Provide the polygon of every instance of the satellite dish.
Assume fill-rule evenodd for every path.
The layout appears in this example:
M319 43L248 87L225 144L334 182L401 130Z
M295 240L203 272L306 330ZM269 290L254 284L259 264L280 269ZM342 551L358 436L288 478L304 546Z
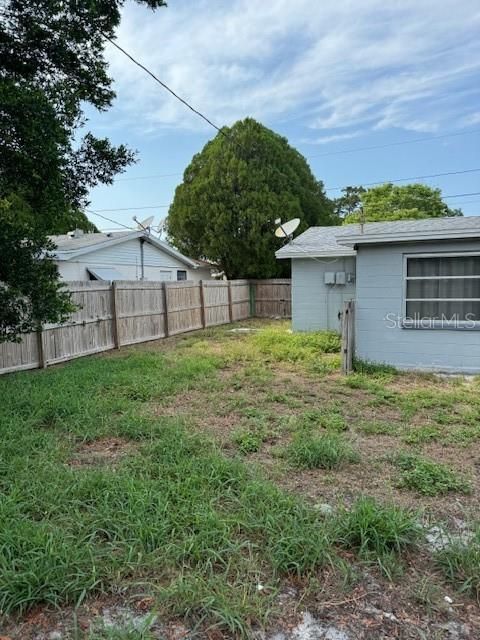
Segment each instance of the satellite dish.
M142 221L138 221L137 217L135 216L134 215L133 220L138 223L137 224L137 229L140 230L148 230L150 227L154 219L154 216L150 216L146 219Z
M298 227L300 223L300 218L295 218L291 220L284 223L279 223L279 225L275 231L275 235L280 238L290 238Z

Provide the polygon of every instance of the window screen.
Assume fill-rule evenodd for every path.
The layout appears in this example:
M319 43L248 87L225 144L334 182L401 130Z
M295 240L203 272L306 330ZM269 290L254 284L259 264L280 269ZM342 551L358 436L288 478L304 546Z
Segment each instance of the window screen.
M187 280L187 272L184 270L177 270L177 281L182 281Z
M411 320L417 320L430 319L451 322L480 321L480 255L466 255L460 256L407 257L406 292L406 319Z

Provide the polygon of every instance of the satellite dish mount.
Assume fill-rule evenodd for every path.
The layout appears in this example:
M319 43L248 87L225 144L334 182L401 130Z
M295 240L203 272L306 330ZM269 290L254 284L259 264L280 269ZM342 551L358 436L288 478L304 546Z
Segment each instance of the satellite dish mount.
M293 237L293 234L298 227L300 223L300 218L295 218L284 223L281 222L281 219L277 218L275 222L278 226L275 231L275 236L281 238L286 238L290 243Z
M139 221L137 217L138 216L133 216L133 220L137 223L137 230L142 230L148 233L149 234L151 230L151 226L154 219L154 216L150 216L144 220L143 221Z

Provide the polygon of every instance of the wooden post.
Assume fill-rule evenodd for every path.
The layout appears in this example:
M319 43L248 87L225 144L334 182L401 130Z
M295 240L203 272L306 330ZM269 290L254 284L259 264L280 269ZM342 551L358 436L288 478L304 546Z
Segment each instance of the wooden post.
M353 370L354 335L354 300L345 302L342 317L342 341L341 346L342 368L342 374L350 374Z
M206 323L205 302L204 287L203 280L200 280L199 284L200 286L200 291L199 289L200 297L200 306L201 322L202 328L206 328Z
M162 286L163 296L164 319L164 331L165 337L169 337L169 325L168 318L167 287L167 282L164 281Z
M250 317L255 317L256 315L256 283L254 282L250 282L249 284L250 300Z
M119 329L118 309L117 288L117 283L113 280L111 288L112 314L112 329L114 345L115 350L120 348Z
M47 361L45 357L44 343L43 338L43 332L42 327L43 326L39 325L36 332L37 340L38 355L39 363L39 368L47 368Z
M227 284L228 286L228 298L229 318L229 322L232 323L233 321L233 305L232 296L231 283L229 280Z

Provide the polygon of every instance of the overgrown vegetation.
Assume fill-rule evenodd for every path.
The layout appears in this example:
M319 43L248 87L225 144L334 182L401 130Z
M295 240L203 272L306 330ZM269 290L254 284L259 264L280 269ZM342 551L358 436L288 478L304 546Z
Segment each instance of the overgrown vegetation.
M222 327L168 341L75 361L46 370L0 377L0 610L5 614L23 613L40 603L74 606L101 592L147 594L159 619L182 618L188 623L220 627L228 637L250 635L252 625L266 625L278 612L279 597L293 582L305 604L327 577L336 576L346 591L362 580L366 570L382 575L397 585L407 578L406 564L421 572L433 560L423 540L421 521L457 519L460 507L467 523L475 507L474 461L479 442L480 402L470 383L373 370L342 378L332 364L338 357L333 334L291 335L285 322L266 324L253 320L247 325L256 331L240 335ZM469 595L478 591L479 539L466 537L433 556L449 581ZM134 633L99 628L91 638L149 638L148 629ZM444 594L438 571L427 577ZM433 445L449 440L450 445L437 455ZM349 595L329 594L325 599L347 601ZM459 461L451 465L441 458L447 454Z

